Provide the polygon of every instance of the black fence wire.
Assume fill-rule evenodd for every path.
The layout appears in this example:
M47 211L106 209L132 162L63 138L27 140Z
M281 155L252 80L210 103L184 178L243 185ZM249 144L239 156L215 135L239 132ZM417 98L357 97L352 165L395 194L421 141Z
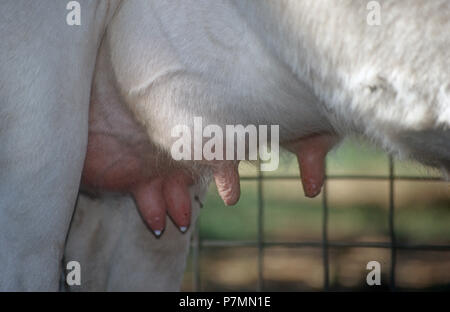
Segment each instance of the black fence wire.
M257 240L251 241L218 240L202 239L200 233L199 226L197 226L191 242L193 274L192 287L194 291L201 291L200 251L204 249L214 247L256 247L258 251L258 278L256 291L264 291L264 248L271 247L302 248L307 247L322 249L323 277L323 289L326 291L330 289L330 275L329 248L379 248L390 249L390 261L389 286L391 291L396 291L396 262L397 250L436 251L450 251L450 245L418 244L408 244L396 242L395 219L395 181L418 181L443 182L440 178L431 177L394 175L394 160L390 156L389 161L389 175L326 175L323 189L322 202L322 241L266 241L264 237L264 204L263 183L267 180L290 180L299 178L292 176L264 176L259 166L256 177L241 177L243 181L257 181L257 210L258 214L257 227ZM327 180L383 180L389 182L389 208L388 212L389 242L366 242L330 241L328 237L328 218L329 212Z

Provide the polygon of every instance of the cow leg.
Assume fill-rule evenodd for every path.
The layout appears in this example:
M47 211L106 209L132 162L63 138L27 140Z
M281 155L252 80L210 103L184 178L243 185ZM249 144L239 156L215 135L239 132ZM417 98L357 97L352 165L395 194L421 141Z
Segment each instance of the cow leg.
M146 225L139 213L133 200L129 196L107 195L95 198L80 194L66 245L65 262L78 261L81 266L81 286L66 286L71 291L179 291L189 249L190 238L199 212L199 201L202 203L207 187L196 185L190 188L192 207L192 215L191 226L187 233L181 233L178 227L168 220L164 234L158 239ZM199 200L195 200L195 196L199 196Z
M69 26L65 24L67 11L65 1L41 1L3 0L0 5L0 35L2 39L0 53L0 251L0 290L58 290L64 244L77 194L87 141L87 129L90 88L98 45L102 32L98 15L102 5L97 7L95 1L81 1L83 26Z

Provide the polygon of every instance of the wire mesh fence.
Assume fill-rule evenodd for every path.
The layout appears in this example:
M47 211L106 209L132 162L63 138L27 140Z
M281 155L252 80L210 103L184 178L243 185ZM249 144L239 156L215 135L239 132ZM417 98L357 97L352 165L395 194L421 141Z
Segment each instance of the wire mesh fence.
M257 185L257 239L240 241L232 240L220 240L203 238L197 225L191 244L191 262L193 275L191 288L194 292L202 290L201 283L201 269L200 252L209 248L230 248L251 247L257 249L257 285L255 291L265 291L264 260L264 250L271 247L279 247L299 249L304 248L313 248L321 251L323 277L322 290L330 290L330 248L359 248L386 249L390 251L389 259L390 267L388 276L389 280L389 290L396 291L397 254L399 250L405 250L431 252L450 252L450 244L411 243L397 242L395 223L396 201L395 203L396 181L420 181L446 183L437 177L413 176L395 174L393 158L388 158L389 171L387 175L354 175L326 174L322 196L321 209L321 239L310 241L301 240L295 241L275 241L266 239L264 233L265 201L263 185L266 181L276 180L277 181L298 179L298 177L286 175L276 176L265 176L259 167L256 176L242 177L242 181L254 181ZM330 211L328 181L340 181L343 180L361 180L388 181L388 212L386 216L388 225L389 242L356 241L335 241L329 239L329 209Z

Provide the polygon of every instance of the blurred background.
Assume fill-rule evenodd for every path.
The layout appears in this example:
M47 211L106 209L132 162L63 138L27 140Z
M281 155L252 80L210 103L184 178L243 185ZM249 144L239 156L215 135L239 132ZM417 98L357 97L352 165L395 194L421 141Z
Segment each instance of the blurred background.
M392 166L387 155L359 141L348 140L328 156L326 192L314 199L305 199L300 181L297 162L294 156L287 153L281 155L280 168L274 172L263 172L261 177L255 165L241 163L241 199L235 207L225 207L213 185L210 190L200 216L192 244L183 284L183 291L305 291L340 290L450 290L450 183L438 180L439 173L412 163L393 161ZM368 287L366 283L367 263L374 260L381 264L381 286ZM391 249L392 240L396 248Z

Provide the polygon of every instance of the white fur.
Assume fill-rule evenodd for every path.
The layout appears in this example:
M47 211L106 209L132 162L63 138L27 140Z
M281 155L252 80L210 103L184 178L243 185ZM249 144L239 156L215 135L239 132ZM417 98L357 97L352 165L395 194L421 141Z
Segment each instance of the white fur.
M87 0L81 1L84 27L72 28L65 25L66 3L58 0L50 1L3 0L0 4L0 46L0 244L0 290L58 290L64 244L77 194L86 145L89 98L92 76L98 47L113 3L97 2Z
M450 80L450 36L446 30L450 28L450 4L447 0L425 1L381 1L382 26L369 26L366 22L366 1L346 0L335 1L309 0L256 1L252 0L218 1L199 0L167 1L130 0L125 3L108 30L108 42L114 69L122 93L139 121L145 125L151 138L166 149L173 143L169 130L176 124L192 125L193 116L200 115L210 124L280 124L282 140L318 132L335 131L341 135L354 134L362 135L402 157L411 157L434 166L448 168L450 160L449 104Z
M366 1L354 0L327 1L323 0L128 0L123 2L108 29L107 46L121 93L138 120L146 127L150 138L167 151L171 144L170 129L176 124L191 124L194 116L202 116L207 124L280 124L282 140L320 132L335 131L340 135L359 134L402 156L415 158L425 163L449 169L450 157L450 93L450 35L450 3L446 0L410 0L382 1L382 26L370 28L366 23ZM65 24L66 2L57 0L37 1L3 0L0 5L0 82L0 290L56 290L65 238L74 206L86 145L88 104L94 63L101 36L119 1L81 1L83 27L69 27ZM81 249L84 241L95 239L93 223L105 218L107 233L120 223L101 205L81 198L82 210L94 215L72 229L66 251L69 256L93 259L87 270L94 276L96 267L109 263L119 269L120 258L113 255L113 262L108 262L109 251L124 252L121 247L108 249L103 253ZM126 270L110 274L114 280L108 283L103 270L97 274L98 282L85 287L114 289L132 283ZM180 273L179 259L184 258L188 242L185 238L183 254L178 259L172 250L167 251ZM108 247L117 243L116 236L107 234ZM155 253L147 246L139 250L149 256ZM131 257L127 261L127 269L140 259ZM136 233L128 232L127 237L135 240L143 225ZM142 278L136 288L149 287Z

